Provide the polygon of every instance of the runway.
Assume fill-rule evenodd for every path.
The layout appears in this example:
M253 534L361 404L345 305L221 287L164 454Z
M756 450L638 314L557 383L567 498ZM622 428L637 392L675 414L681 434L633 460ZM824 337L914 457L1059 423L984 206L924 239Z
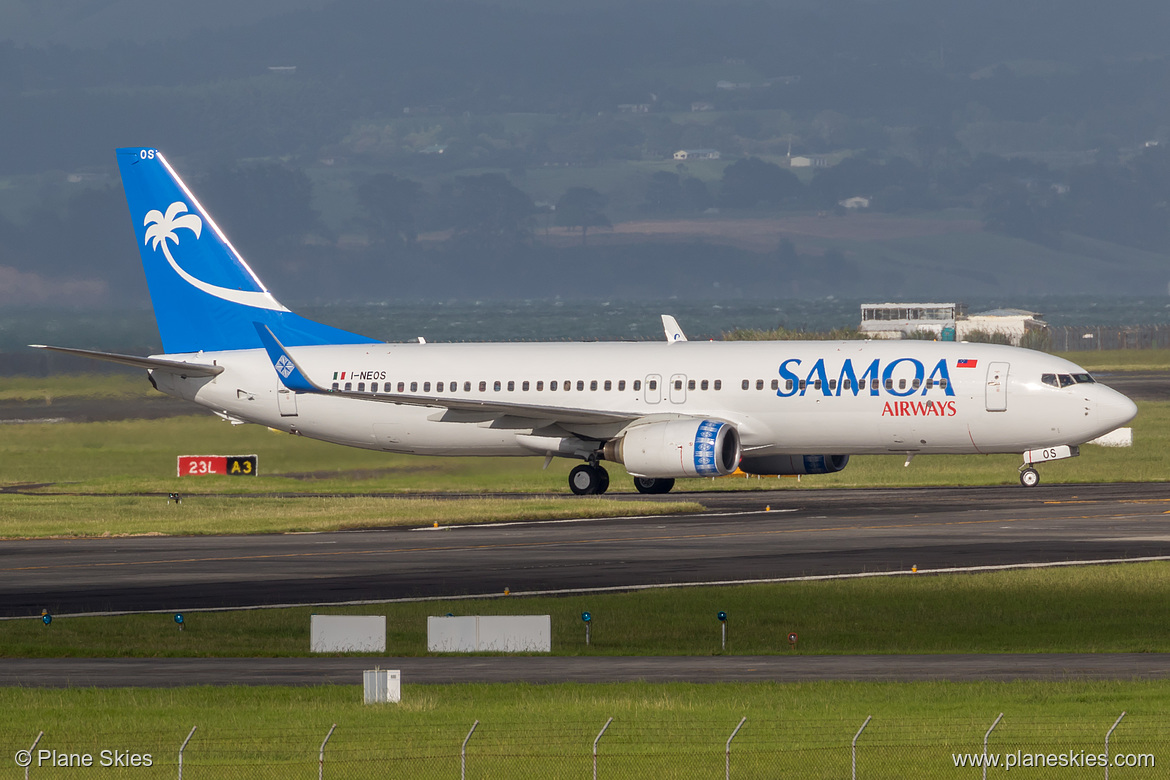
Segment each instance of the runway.
M676 495L667 500L700 500L708 512L650 518L539 522L440 529L213 537L149 537L102 539L7 540L0 543L0 614L11 617L116 611L183 610L299 603L320 604L373 600L514 593L732 581L960 567L1170 556L1170 484L1109 485L858 490L792 490Z

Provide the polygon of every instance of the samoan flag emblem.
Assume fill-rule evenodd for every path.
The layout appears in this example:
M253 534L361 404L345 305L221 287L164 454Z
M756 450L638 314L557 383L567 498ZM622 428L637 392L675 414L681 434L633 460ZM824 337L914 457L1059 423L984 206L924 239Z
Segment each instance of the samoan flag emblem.
M975 368L977 365L977 360L973 359L958 359L956 366L958 368Z

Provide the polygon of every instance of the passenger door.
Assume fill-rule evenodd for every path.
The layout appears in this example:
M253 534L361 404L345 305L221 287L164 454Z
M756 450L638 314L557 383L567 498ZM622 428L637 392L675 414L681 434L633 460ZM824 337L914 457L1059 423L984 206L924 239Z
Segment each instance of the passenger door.
M1006 411L1007 405L1007 399L1006 395L1009 364L1005 362L995 362L989 363L986 382L986 411Z

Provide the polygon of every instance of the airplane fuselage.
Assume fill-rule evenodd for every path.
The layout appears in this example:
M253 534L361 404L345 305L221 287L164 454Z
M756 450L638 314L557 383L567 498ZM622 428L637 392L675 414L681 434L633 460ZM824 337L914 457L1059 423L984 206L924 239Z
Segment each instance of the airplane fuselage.
M340 394L293 393L284 388L263 350L237 350L188 356L226 369L220 376L182 379L164 373L155 378L160 389L239 419L346 445L395 452L449 455L530 455L541 450L529 437L551 427L549 421L520 412L513 416L445 408L450 400L617 412L632 418L704 417L729 421L737 427L746 457L776 454L984 453L1009 452L1088 441L1122 424L1134 415L1132 402L1104 385L1089 381L1060 381L1059 377L1088 377L1076 364L1044 353L996 345L909 341L778 342L387 344L300 347L288 350L304 370ZM604 440L619 434L627 422L559 422L552 433ZM386 402L387 395L436 400L434 406Z

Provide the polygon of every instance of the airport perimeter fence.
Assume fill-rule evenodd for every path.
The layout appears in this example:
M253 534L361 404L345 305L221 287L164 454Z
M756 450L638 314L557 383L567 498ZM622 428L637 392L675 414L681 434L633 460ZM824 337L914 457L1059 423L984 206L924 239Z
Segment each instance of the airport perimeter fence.
M1128 326L1057 326L1048 328L1048 348L1055 352L1102 350L1130 350L1170 348L1170 324L1151 324Z
M322 724L321 729L270 730L245 726L244 719L225 712L222 726L209 722L188 732L102 732L79 738L46 732L42 735L6 733L7 765L0 777L43 778L105 776L191 780L261 778L504 778L900 778L1055 777L1164 778L1158 759L1170 762L1170 737L1158 717L1103 715L1071 722L1067 718L1013 719L1010 713L978 720L928 716L925 712L914 719L869 718L859 722L777 714L703 721L651 706L603 721L514 722L438 721L382 705L383 726Z

